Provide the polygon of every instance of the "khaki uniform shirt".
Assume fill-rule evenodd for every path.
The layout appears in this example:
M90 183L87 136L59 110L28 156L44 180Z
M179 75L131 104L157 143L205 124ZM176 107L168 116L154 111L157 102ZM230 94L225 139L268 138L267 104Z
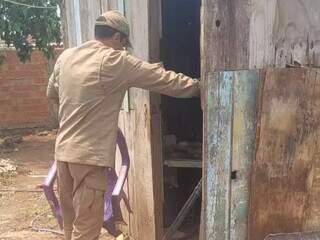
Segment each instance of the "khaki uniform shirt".
M61 161L100 166L114 167L118 119L119 113L126 90L130 87L137 87L176 97L190 97L199 95L199 82L182 74L177 74L172 71L167 71L158 64L151 64L140 60L130 55L125 51L115 50L104 45L99 41L91 40L78 47L65 50L59 57L49 80L47 91L47 96L59 105L59 129L56 141L55 152L55 159Z

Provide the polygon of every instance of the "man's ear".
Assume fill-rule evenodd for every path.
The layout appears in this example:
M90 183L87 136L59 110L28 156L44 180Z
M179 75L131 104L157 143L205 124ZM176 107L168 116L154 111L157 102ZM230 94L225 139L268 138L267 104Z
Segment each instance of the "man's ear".
M121 34L118 32L117 32L112 36L113 40L117 41L121 41Z

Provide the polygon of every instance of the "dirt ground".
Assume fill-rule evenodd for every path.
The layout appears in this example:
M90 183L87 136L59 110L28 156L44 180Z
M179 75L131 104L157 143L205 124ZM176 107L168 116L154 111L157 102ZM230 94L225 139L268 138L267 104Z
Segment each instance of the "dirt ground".
M52 131L40 136L36 134L23 137L23 142L15 146L14 151L7 153L0 153L0 158L6 159L18 167L15 175L9 176L0 176L0 239L3 240L57 240L64 238L60 235L47 232L35 231L35 229L45 228L46 229L59 230L57 223L41 189L35 187L42 183L53 161L54 143L55 135ZM112 239L104 233L102 239Z

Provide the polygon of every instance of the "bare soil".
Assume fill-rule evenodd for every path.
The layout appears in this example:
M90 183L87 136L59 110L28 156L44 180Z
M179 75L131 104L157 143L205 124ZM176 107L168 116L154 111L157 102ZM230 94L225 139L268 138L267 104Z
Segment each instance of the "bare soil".
M41 189L37 188L43 181L53 161L55 133L51 132L43 134L36 134L23 137L23 142L16 145L12 151L7 153L0 153L0 158L5 158L17 166L16 174L12 174L8 176L0 176L0 240L6 240L56 240L65 239L60 235L48 232L49 229L59 231L56 219L54 217ZM105 235L100 239L113 239ZM46 229L46 231L35 231L38 229Z

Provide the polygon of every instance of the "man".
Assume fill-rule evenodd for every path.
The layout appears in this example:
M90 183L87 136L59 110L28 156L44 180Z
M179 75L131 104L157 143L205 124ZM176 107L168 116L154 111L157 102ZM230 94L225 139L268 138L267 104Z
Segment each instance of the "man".
M129 26L127 20L118 11L109 11L99 16L95 24L95 40L89 41L78 47L65 50L57 61L47 89L47 97L59 105L59 130L56 141L55 154L58 168L59 194L64 224L65 239L70 240L91 240L98 239L103 222L104 194L106 187L106 171L114 168L118 117L125 92L129 87L137 87L176 97L190 97L199 95L199 85L198 81L181 74L165 70L157 64L150 64L131 56L122 49L129 45Z

